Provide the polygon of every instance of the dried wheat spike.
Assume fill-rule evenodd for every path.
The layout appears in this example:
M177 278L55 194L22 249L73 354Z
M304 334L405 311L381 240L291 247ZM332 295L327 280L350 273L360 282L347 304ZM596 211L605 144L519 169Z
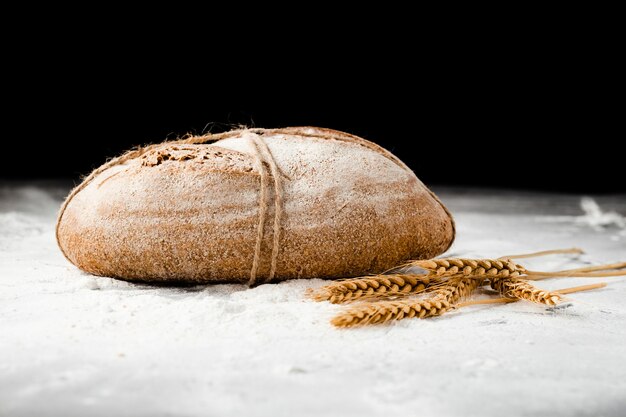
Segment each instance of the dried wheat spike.
M480 279L455 277L449 279L446 284L434 292L434 297L441 297L446 299L451 304L455 304L464 299L468 298L474 290L482 285L482 280Z
M406 274L391 274L387 275L380 275L344 280L331 283L312 292L312 298L317 301L328 301L332 303L344 303L361 299L395 296L421 293L429 287L442 281L440 277L424 275Z
M478 276L483 276L493 278L497 278L518 277L526 272L525 268L509 259L476 259L454 258L436 259L412 261L407 265L416 266L425 269L438 276L445 276L462 275L467 277Z
M365 304L351 308L333 318L330 323L338 327L349 327L370 324L381 324L389 321L415 317L424 318L438 316L453 308L455 303L470 295L472 291L482 284L481 280L470 278L452 278L444 285L435 291L433 296L426 299L418 300L384 301Z
M412 317L425 318L440 315L444 313L450 308L450 304L443 300L422 300L418 301L390 301L370 303L358 308L353 308L333 318L330 322L337 327L348 327L372 324L381 324L393 320L400 320L404 318L414 318Z
M536 303L550 305L555 305L564 300L560 294L543 290L536 287L529 282L525 280L517 278L507 278L503 279L491 279L491 287L500 292L502 296L509 298L521 299L530 301Z

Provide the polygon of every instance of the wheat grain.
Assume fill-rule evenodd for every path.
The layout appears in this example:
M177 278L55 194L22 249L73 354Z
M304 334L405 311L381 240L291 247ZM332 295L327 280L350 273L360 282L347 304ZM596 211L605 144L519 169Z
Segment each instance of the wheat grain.
M428 288L434 285L442 282L442 278L433 276L412 274L390 274L388 275L378 275L344 280L331 283L312 292L311 297L317 301L328 301L332 303L344 303L357 300L422 293Z
M414 318L412 317L424 318L441 315L447 311L451 306L444 300L421 300L419 301L390 301L371 303L359 308L355 308L338 315L331 320L332 324L337 327L348 327L365 325L370 324L381 324L393 320L400 320L404 318Z
M525 268L509 259L477 259L455 258L444 258L438 259L412 261L406 266L416 266L424 269L438 276L445 276L462 275L466 277L485 277L496 278L516 277L520 276L526 272Z
M461 302L456 305L456 308L478 305L493 304L506 303L510 303L520 301L520 299L512 298L499 298L495 299L491 299L473 300L469 301ZM562 295L585 291L587 291L606 287L608 284L603 282L594 284L559 289L553 292L555 292Z
M481 280L470 278L452 278L434 292L434 295L426 299L418 300L387 301L375 302L353 307L338 315L331 320L332 324L338 327L348 327L372 324L381 324L393 320L400 320L406 318L425 318L441 315L453 308L456 303L470 295L472 291L482 284Z
M449 279L443 286L435 291L435 297L441 297L446 299L449 303L454 304L458 303L460 300L468 298L475 289L482 285L483 280L464 277L463 278L457 277Z
M491 279L491 287L496 290L499 291L502 296L509 298L527 300L536 303L550 305L555 305L563 300L561 295L555 292L546 291L536 287L529 282L525 280L517 278L506 278L502 279Z

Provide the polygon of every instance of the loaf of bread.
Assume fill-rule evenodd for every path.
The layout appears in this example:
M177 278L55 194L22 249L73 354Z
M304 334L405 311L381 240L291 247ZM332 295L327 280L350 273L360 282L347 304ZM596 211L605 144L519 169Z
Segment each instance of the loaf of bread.
M57 224L57 241L63 253L74 265L92 274L135 281L212 283L223 282L258 284L298 278L342 278L381 272L410 259L432 258L448 249L454 238L454 224L450 214L437 197L422 184L411 170L394 155L375 144L355 136L333 130L308 127L279 129L242 129L215 135L198 136L137 149L112 160L96 170L71 192L61 209Z

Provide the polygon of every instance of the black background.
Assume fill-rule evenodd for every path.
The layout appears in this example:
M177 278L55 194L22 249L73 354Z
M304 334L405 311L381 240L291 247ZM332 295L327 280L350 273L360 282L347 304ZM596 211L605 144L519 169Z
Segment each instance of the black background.
M181 14L174 8L142 10L103 8L77 15L57 4L37 8L36 14L27 3L24 14L11 13L2 53L0 150L0 180L66 178L75 182L108 159L138 144L152 143L190 133L215 132L239 125L266 127L314 125L347 131L378 143L400 156L425 183L587 193L626 192L626 156L618 150L624 139L622 43L618 13L547 6L494 14L490 8L446 8L440 13L418 13L394 7L359 7L359 14L308 6L305 12L281 9L272 19L266 4L256 9L234 3L232 12ZM289 11L293 18L284 18L282 13Z
M138 144L152 143L190 133L217 132L241 125L260 127L312 125L347 131L378 143L403 159L426 184L508 188L583 193L613 193L626 191L624 176L625 156L615 150L615 143L623 141L623 130L618 125L619 109L595 90L564 76L558 78L483 75L479 77L454 78L451 72L436 78L396 82L386 74L385 82L375 84L352 82L348 91L339 81L319 87L303 78L295 84L267 85L256 79L256 87L246 91L238 80L208 85L171 79L143 80L138 76L116 80L106 78L73 78L72 74L30 79L8 88L11 96L5 95L4 150L4 161L0 166L0 179L77 179L110 158Z

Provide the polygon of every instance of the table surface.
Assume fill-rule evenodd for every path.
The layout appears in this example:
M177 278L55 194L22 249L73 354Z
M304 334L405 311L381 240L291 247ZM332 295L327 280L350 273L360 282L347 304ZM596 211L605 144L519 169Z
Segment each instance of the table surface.
M83 274L64 259L54 241L54 221L60 202L69 189L56 184L0 184L0 416L144 416L306 416L311 415L362 416L414 415L429 416L508 416L539 415L562 416L623 416L626 412L626 276L600 279L609 283L605 289L570 295L571 300L555 309L524 302L501 305L467 307L438 318L405 320L388 325L350 330L335 330L328 320L343 307L310 301L303 295L307 288L323 286L322 280L299 280L249 289L239 285L223 285L168 288L134 284ZM458 236L450 255L484 257L576 246L588 251L581 256L550 256L524 262L534 269L555 270L626 259L626 195L585 198L581 196L447 188L435 190L456 216ZM582 285L599 279L569 278L542 281L540 286L551 289Z

